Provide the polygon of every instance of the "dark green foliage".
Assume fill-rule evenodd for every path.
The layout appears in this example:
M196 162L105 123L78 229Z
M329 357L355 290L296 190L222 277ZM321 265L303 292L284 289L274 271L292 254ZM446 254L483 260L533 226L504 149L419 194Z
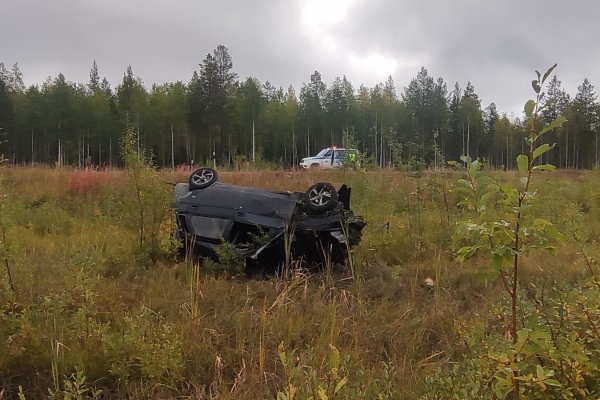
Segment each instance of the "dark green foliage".
M370 89L361 85L356 89L346 77L334 77L328 87L320 71L314 71L298 93L290 86L287 91L252 77L240 81L234 70L233 60L226 46L219 45L212 53L208 53L187 83L180 82L145 85L129 65L114 92L94 60L87 84L72 83L62 74L41 84L25 88L18 64L7 70L0 62L0 126L6 134L3 150L6 159L15 164L59 164L82 167L123 165L118 143L121 130L129 124L135 127L142 146L152 150L159 166L215 162L219 165L237 168L249 160L267 161L280 166L296 166L301 158L342 141L343 132L353 130L360 150L373 160L376 166L393 168L406 165L414 160L428 167L441 167L444 160L457 159L463 154L486 161L492 168L515 168L514 157L521 150L525 119L499 114L493 103L486 107L482 105L474 86L468 81L464 89L457 83L449 94L444 78L431 76L423 67L405 88L397 88L392 77ZM562 128L555 128L544 139L548 144L558 143L557 151L545 154L543 161L565 168L593 168L598 162L598 103L593 85L586 79L579 88L578 94L571 100L556 76L548 76L549 86L541 101L540 114L546 123L562 112L571 121ZM538 78L532 87L543 95Z
M519 370L519 387L521 398L534 399L585 399L598 397L600 390L600 374L599 319L600 301L596 279L586 279L577 287L550 281L542 287L534 287L530 294L521 293L523 326L517 333L517 340L514 346L507 345L501 327L508 312L508 303L497 307L489 317L472 326L468 327L461 323L457 324L457 330L467 351L454 366L437 370L436 374L426 379L423 400L444 399L515 399L512 370Z
M500 279L510 301L493 308L491 318L485 319L474 326L458 325L457 333L461 336L467 351L451 369L440 369L427 380L428 387L422 399L445 399L450 398L473 399L544 399L551 398L574 399L595 398L599 395L600 361L598 349L600 298L598 294L599 283L593 260L589 255L576 223L570 229L586 265L588 277L574 286L551 280L529 281L523 274L524 258L538 249L554 250L554 245L562 241L563 236L553 224L542 216L544 204L536 205L540 200L531 179L541 171L555 170L554 165L541 163L542 156L555 147L541 141L543 137L563 125L567 119L561 115L544 123L540 121L544 82L554 69L555 65L542 76L536 71L538 78L531 83L537 97L525 104L524 111L529 132L525 140L530 151L517 157L518 182L511 185L481 172L483 163L464 156L467 178L458 180L457 190L465 198L458 204L474 211L474 216L459 223L455 238L461 247L457 250L457 259L464 261L479 254L487 258L488 265L479 269L486 280Z
M14 128L13 127L15 115L14 114L13 100L9 93L8 80L8 75L4 68L4 64L0 63L0 165L7 161L4 156L5 154L8 141L8 129Z
M592 168L598 164L598 131L600 128L600 117L598 107L597 97L594 87L586 78L578 88L578 92L574 100L571 105L572 110L571 125L577 136L573 139L582 147L575 153L574 166L582 168Z

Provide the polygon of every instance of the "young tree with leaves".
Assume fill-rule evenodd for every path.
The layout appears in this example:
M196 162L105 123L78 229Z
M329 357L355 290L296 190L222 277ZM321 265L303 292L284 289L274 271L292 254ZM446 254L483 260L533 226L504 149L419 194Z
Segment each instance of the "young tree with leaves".
M542 137L563 124L566 120L562 115L548 124L541 125L540 111L544 95L541 90L546 80L557 65L553 65L543 76L536 70L537 78L531 82L536 95L536 100L529 100L524 108L528 132L526 138L527 150L516 158L519 175L518 183L514 185L496 180L482 172L483 164L466 156L461 157L466 167L466 178L458 181L457 189L464 197L459 204L475 211L474 217L459 223L454 239L464 245L457 250L458 260L464 260L478 254L487 254L492 264L482 269L488 279L500 277L504 288L510 297L510 321L508 326L513 347L507 364L499 362L494 377L494 391L499 397L519 399L537 388L535 377L531 372L533 366L539 362L534 353L532 359L525 359L521 354L529 338L546 336L544 332L534 332L524 327L519 318L519 308L521 303L522 269L523 255L534 249L550 249L562 237L551 222L536 216L531 210L535 199L535 192L532 186L533 177L539 171L550 171L556 168L552 165L535 162L544 154L552 150L554 146L540 141ZM538 379L544 373L537 372ZM541 371L538 365L535 370Z

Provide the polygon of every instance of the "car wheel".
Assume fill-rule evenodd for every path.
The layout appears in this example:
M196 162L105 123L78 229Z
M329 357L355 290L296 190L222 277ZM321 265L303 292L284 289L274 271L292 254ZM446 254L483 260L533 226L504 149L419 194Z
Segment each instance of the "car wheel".
M218 174L214 169L210 168L201 168L194 171L190 176L188 180L190 189L200 189L205 188L209 186L218 181Z
M321 165L317 163L314 163L310 165L310 169L314 170L322 168L321 167Z
M306 192L307 196L305 203L306 207L310 210L319 212L331 210L338 204L338 193L332 184L323 182L311 186Z

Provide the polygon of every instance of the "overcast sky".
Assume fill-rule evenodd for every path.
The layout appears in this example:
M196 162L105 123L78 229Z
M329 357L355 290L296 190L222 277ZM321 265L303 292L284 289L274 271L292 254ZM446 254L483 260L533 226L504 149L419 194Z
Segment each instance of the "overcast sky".
M399 95L423 65L433 77L443 77L451 91L457 81L463 89L471 81L485 108L491 102L496 102L499 111L520 113L525 102L533 93L529 85L536 69L542 71L557 62L556 74L572 97L586 76L595 87L600 87L600 2L592 0L436 0L157 0L0 0L0 61L8 67L18 62L27 85L41 82L62 72L69 81L87 84L92 63L96 60L101 78L106 77L115 89L129 64L146 85L180 80L187 83L204 58L221 43L228 48L240 80L251 76L284 88L293 85L297 92L317 69L328 86L336 77L345 75L357 89L362 84L370 88L392 76Z

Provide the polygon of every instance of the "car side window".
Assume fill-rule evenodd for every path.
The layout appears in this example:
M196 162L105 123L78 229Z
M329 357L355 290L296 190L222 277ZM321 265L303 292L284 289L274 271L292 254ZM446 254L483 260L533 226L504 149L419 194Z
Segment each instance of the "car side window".
M332 150L329 150L325 153L324 153L323 157L326 158L331 156L332 154Z
M219 240L224 238L231 225L231 221L225 219L208 217L200 216L192 216L191 220L194 233L199 236L206 238Z
M346 155L346 151L344 150L337 150L336 153L335 158L338 159L344 159Z

